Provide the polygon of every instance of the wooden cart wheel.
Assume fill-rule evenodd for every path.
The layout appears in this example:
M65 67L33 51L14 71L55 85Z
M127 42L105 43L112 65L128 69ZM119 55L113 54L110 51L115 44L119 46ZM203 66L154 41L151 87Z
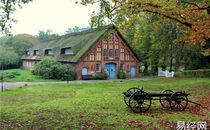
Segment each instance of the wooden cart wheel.
M169 97L160 97L160 103L163 108L170 108L170 104L169 103L170 99L170 95ZM171 94L175 93L171 90L166 90L161 93L165 94Z
M188 98L186 94L185 96L183 92L177 92L173 94L172 93L170 100L169 105L170 103L170 108L175 111L181 111L185 110L188 104Z
M140 91L140 89L136 87L132 87L134 88L131 88L126 91L127 93L128 94L127 97L125 94L124 97L124 101L126 105L130 107L129 104L129 99L130 97L134 92ZM129 96L128 95L129 95L131 95Z
M130 95L129 101L129 105L132 111L135 113L145 112L148 111L151 105L151 98L148 93L142 91L138 91L134 93L133 93L131 97Z

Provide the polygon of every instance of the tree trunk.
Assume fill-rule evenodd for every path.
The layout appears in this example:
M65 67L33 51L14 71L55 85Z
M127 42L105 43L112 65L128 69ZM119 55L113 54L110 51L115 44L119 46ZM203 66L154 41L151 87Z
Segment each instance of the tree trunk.
M173 62L173 54L172 49L173 51L173 45L172 44L174 43L171 43L170 52L170 67L169 72L173 71L172 70Z
M145 66L144 71L145 74L148 73L148 66L146 62L144 65Z

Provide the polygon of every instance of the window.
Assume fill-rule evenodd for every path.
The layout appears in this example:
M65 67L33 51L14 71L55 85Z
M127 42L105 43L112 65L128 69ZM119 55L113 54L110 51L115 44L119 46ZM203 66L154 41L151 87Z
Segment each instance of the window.
M120 59L123 60L124 60L124 53L121 53L120 55Z
M121 48L120 51L120 59L123 60L124 60L124 48Z
M40 54L38 50L34 50L33 56L34 55L39 55Z
M107 57L108 55L107 49L104 49L104 57Z
M69 55L73 55L73 52L71 47L67 47L69 48L62 48L61 50L61 54Z
M101 52L101 48L99 46L97 49L98 52Z
M97 52L96 59L97 60L101 60L101 52Z
M120 72L123 72L124 70L124 64L120 64Z
M73 53L72 49L70 48L66 48L65 50L65 54L68 55L72 55Z
M119 57L119 50L117 48L115 51L115 56L118 57Z
M30 55L30 51L26 51L26 53L25 54L29 56Z
M123 53L124 52L124 48L121 48L120 52Z
M113 57L113 49L110 49L109 52L109 57Z
M96 64L96 71L99 72L101 71L101 67L100 64Z
M53 55L54 54L52 49L49 49L45 50L45 55Z
M115 49L118 49L118 45L115 45Z
M104 49L107 49L107 45L108 47L107 43L104 43Z
M94 61L94 53L91 53L90 56L90 61Z
M96 60L101 60L101 47L99 45L96 50L97 50L96 56Z
M110 33L110 37L113 38L114 38L114 34L112 33Z
M126 60L129 60L130 59L129 54L126 54Z

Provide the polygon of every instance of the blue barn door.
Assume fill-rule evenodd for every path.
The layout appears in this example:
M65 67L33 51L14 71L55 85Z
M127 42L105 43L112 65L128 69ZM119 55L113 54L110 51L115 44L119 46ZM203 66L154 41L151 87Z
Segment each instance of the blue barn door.
M115 78L116 76L116 64L112 63L109 63L105 64L105 71L107 75L108 78L111 79Z
M131 67L131 78L134 78L135 76L135 67L133 67L135 66Z
M88 73L88 72L87 68L82 68L82 75L87 75Z

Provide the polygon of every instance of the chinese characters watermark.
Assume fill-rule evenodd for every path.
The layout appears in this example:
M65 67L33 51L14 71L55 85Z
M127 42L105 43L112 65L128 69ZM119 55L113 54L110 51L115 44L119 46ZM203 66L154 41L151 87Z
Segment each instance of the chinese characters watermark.
M178 121L177 124L177 128L176 126L177 130L207 130L207 123L205 121L201 122L186 122L186 123L183 121Z

